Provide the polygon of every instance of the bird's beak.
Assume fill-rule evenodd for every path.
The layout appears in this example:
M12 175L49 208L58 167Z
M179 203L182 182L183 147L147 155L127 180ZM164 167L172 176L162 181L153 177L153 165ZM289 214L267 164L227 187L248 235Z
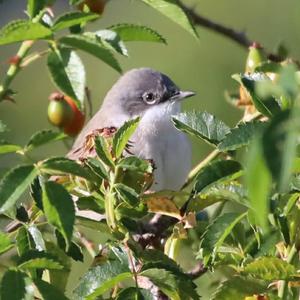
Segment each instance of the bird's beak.
M192 97L192 96L196 95L196 93L191 91L179 91L178 93L174 95L171 99L176 101L178 100L182 100L186 98Z

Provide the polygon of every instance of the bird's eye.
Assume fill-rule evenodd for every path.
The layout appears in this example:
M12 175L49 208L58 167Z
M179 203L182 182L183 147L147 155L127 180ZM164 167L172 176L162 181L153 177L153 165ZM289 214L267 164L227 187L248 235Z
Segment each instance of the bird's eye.
M151 104L150 105L155 103L156 101L155 95L153 93L149 92L150 93L145 93L143 96L144 103L145 101L147 104Z

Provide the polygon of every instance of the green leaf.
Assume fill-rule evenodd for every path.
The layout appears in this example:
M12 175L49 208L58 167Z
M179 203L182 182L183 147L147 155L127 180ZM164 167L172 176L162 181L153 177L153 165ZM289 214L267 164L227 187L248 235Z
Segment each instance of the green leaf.
M243 272L244 273L258 279L262 279L267 281L284 280L289 280L294 278L294 276L297 276L297 270L294 266L283 260L279 258L275 257L261 257L245 265Z
M100 40L95 37L93 37L90 35L77 35L73 34L75 35L70 35L62 37L59 41L64 44L83 51L88 53L98 58L116 70L116 71L120 72L122 71L120 66L118 62L110 51L104 45Z
M256 139L253 142L247 155L246 174L245 178L248 191L249 201L253 211L254 216L256 220L259 225L266 229L268 222L267 224L269 209L269 201L268 197L271 186L271 176L268 170L265 162L263 156L260 140Z
M114 164L113 159L108 147L108 144L104 137L103 137L99 135L97 136L96 136L94 140L95 144L95 148L98 158L106 165L110 167L114 168Z
M68 174L81 177L91 181L95 181L95 177L89 170L89 169L79 164L75 161L67 158L61 157L54 157L46 160L42 162L40 166L41 170L50 174L60 175L64 174Z
M118 164L118 167L124 169L124 170L137 171L143 173L151 173L153 172L153 168L150 162L146 160L144 160L134 156L128 156L130 157L126 157L120 160Z
M125 272L127 273L122 273L117 275L114 277L107 280L102 283L100 287L99 287L91 294L85 297L86 300L91 300L98 299L98 296L100 296L107 291L111 289L115 286L119 284L121 282L125 280L131 279L134 276L129 272Z
M179 25L186 30L196 38L198 39L198 35L194 27L183 10L184 9L181 9L176 0L142 0L142 1L155 9Z
M232 231L235 225L241 221L245 217L247 213L240 214L238 213L225 213L214 220L207 228L205 232L202 237L201 248L203 248L204 258L204 263L207 264L211 257L213 261L220 245L221 246L227 237Z
M272 117L272 115L277 113L281 111L280 107L278 103L272 96L268 97L265 99L259 96L256 92L256 86L258 83L261 84L270 81L270 80L265 74L261 73L251 73L253 74L248 74L240 75L236 74L232 76L236 81L237 81L244 87L251 97L254 105L259 112L268 117Z
M63 268L63 265L58 261L56 257L50 254L43 251L31 250L30 250L26 252L19 258L18 263L18 267L25 270L28 269L56 269L58 270Z
M16 242L17 250L20 257L30 250L34 248L34 244L32 238L30 234L25 226L21 226L18 230L16 238Z
M110 235L111 232L106 222L107 221L95 221L95 220L83 217L77 216L76 219L76 225L82 226L83 227L92 229L98 232L101 232L101 234L105 234Z
M152 268L141 272L139 275L141 276L148 277L154 285L155 285L164 293L173 300L180 300L180 293L177 281L176 282L176 277L170 272L163 269L156 268Z
M123 275L121 274L126 274L124 278L129 278L129 274L132 278L128 265L128 262L126 258L124 258L124 252L120 252L121 257L116 256L111 260L105 263L92 268L83 276L77 288L75 289L73 298L80 300L86 299L87 296L93 294L99 287L100 293L104 290L104 292L112 287L114 283L114 278L118 278L117 276L121 275L121 281ZM116 255L119 255L118 251ZM103 290L101 289L103 285Z
M0 154L4 154L17 152L18 151L22 149L22 147L18 145L5 143L2 144L1 142L0 147Z
M77 206L79 210L91 210L102 214L105 212L104 205L104 199L102 198L101 200L99 199L100 195L97 195L98 197L91 196L79 197L77 201L76 202L76 206ZM101 204L98 202L102 201L102 203Z
M8 210L14 206L18 199L23 193L37 175L38 172L34 165L26 165L24 166L20 166L13 169L8 172L2 179L0 183L0 214Z
M81 12L75 12L77 11L73 12L69 12L58 17L55 21L52 27L52 31L56 31L71 27L75 25L79 25L82 23L87 22L98 19L100 17L98 14Z
M75 221L75 209L73 201L69 193L62 186L57 183L49 181L44 184L43 189L43 205L45 214L49 223L53 225L62 234L65 239L68 246L70 245L72 237L74 223Z
M68 298L59 290L52 285L47 282L44 281L37 278L35 279L33 279L33 281L36 287L44 300L54 300L52 299L59 300L68 300Z
M29 40L48 39L52 38L52 31L46 27L39 23L34 23L28 20L14 20L3 27L0 31L0 45L9 44Z
M42 197L42 192L41 183L43 180L41 176L37 176L33 181L30 187L30 194L32 198L35 202L36 206L41 210L43 210Z
M131 206L134 207L138 205L139 201L139 196L134 189L131 188L121 183L118 183L114 185L114 187L118 194L120 198Z
M213 295L212 294L211 300L239 300L244 299L248 296L258 295L267 291L267 285L263 282L256 280L242 277L238 276L234 276L234 277L221 283L221 284L217 289Z
M240 163L236 161L232 160L218 160L204 167L198 174L195 181L194 192L197 193L201 192L205 187L206 189L213 184L225 181L233 180L241 176L242 172L242 167Z
M121 290L118 294L116 298L116 300L145 300L145 299L141 293L140 289L138 289L135 287L128 287L130 288L125 288ZM151 300L153 299L151 296Z
M10 249L14 246L8 235L2 232L0 232L0 254L4 253Z
M2 299L17 300L24 299L26 293L26 289L25 280L26 276L23 272L16 270L10 269L5 272L2 279L1 284L0 298Z
M118 159L122 154L130 138L135 131L138 125L140 119L139 117L134 119L133 119L126 122L121 126L115 134L113 138L112 147L113 151Z
M98 176L102 179L107 180L109 180L109 175L103 164L99 159L93 158L90 157L85 160L85 164Z
M241 123L236 127L231 129L230 131L224 138L218 146L218 149L223 152L235 150L244 146L248 146L254 137L261 129L265 127L265 124L261 122L257 122L256 121L252 122Z
M172 120L176 128L182 131L195 136L202 139L212 145L216 145L224 139L226 134L230 133L230 129L223 121L219 120L214 116L206 112L200 112L192 111L194 112L182 113L172 117Z
M263 151L264 157L268 167L274 179L278 182L280 191L286 191L290 182L293 165L296 154L296 149L298 142L298 137L300 130L300 126L299 109L294 108L292 111L288 110L282 112L274 117L264 132L262 137Z
M111 30L115 31L120 37L123 41L142 41L157 42L166 44L167 42L166 41L159 33L152 29L146 26L139 25L133 24L124 23L120 24L116 24L108 28Z
M42 130L38 132L37 132L31 136L30 140L29 141L25 147L25 151L29 151L37 147L41 146L50 142L61 140L67 137L68 136L63 133L59 132L55 132L51 130Z
M47 63L50 74L53 81L60 90L69 96L76 101L79 107L82 108L84 103L86 78L85 77L85 69L78 55L73 51L69 49L65 48L57 48L49 53Z
M35 244L35 249L37 249L39 251L45 251L46 249L44 240L41 232L38 228L38 227L34 225L30 225L28 228L28 232L29 232Z
M46 4L46 0L28 0L27 3L27 12L29 16L31 19L35 17L44 7Z

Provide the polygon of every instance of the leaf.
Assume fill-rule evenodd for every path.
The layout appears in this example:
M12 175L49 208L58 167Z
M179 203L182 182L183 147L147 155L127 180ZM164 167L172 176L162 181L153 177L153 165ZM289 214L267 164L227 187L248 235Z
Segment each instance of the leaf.
M37 175L38 172L34 165L26 165L22 166L19 166L9 171L2 179L0 183L0 214L8 210L14 206L18 199L23 193Z
M259 97L255 90L258 83L267 82L271 80L264 74L262 73L251 73L253 74L248 74L240 75L236 74L231 77L237 81L247 90L251 97L254 105L259 112L268 117L272 117L272 115L277 113L281 111L280 107L278 103L272 96L265 99L261 97Z
M142 41L157 42L166 44L167 42L166 41L159 33L152 29L146 26L133 24L123 23L121 24L117 24L110 27L108 28L111 30L115 31L120 37L123 41Z
M203 248L204 256L204 264L208 263L211 257L213 261L214 259L219 247L221 246L227 237L232 231L235 225L241 221L245 217L247 213L240 214L238 213L226 213L217 217L207 228L205 232L202 237L201 248Z
M73 228L75 220L75 209L73 201L69 193L62 186L57 183L49 181L44 184L43 189L43 205L45 214L49 223L53 225L62 234L65 239L68 246L69 247L72 238Z
M38 132L37 132L33 135L31 137L29 141L25 147L25 151L29 151L37 147L41 146L50 142L61 140L66 138L68 136L63 133L59 132L55 132L51 130L42 130Z
M287 262L279 258L275 257L261 257L245 265L243 272L244 273L258 279L262 279L267 281L284 280L290 280L297 276L297 271L295 267Z
M9 44L29 40L48 39L52 38L52 31L46 27L39 23L34 23L28 20L14 20L9 23L0 30L0 45Z
M42 182L43 181L42 176L37 176L33 181L30 187L30 194L32 198L35 202L36 206L41 210L43 210L42 197L42 190L41 186Z
M47 282L44 281L37 278L36 277L33 281L36 287L44 300L54 300L52 299L59 300L68 300L68 298L59 290L52 285Z
M8 235L2 232L0 232L0 254L4 253L10 249L14 246Z
M114 185L114 187L118 194L120 198L131 206L134 207L138 205L139 201L139 196L134 189L131 188L121 183L118 183Z
M113 159L108 147L108 144L104 137L103 137L99 135L95 138L94 143L95 141L95 148L98 158L106 165L110 167L114 168L114 164Z
M95 221L95 220L83 217L77 216L76 219L76 225L83 226L83 227L92 229L96 231L101 232L101 234L105 234L110 235L110 230L105 220L101 221Z
M109 282L119 275L125 273L126 275L125 277L129 276L129 273L132 276L128 267L128 263L127 259L122 260L125 253L121 252L121 259L115 256L113 259L105 263L92 268L83 276L78 286L74 292L73 298L80 300L86 299L86 297L94 292L99 288L101 293L101 287L103 284L105 289L106 283L108 283L108 289L109 287Z
M135 287L128 287L130 288L125 288L121 290L118 294L116 298L116 300L145 300L145 299L141 293L141 290ZM153 299L151 296L151 300Z
M218 149L223 152L235 150L240 148L244 146L248 146L254 137L261 129L265 127L265 124L261 122L257 122L256 121L252 122L241 123L236 127L231 129L229 133L223 139L218 146Z
M140 119L139 117L134 119L133 119L126 122L120 127L113 137L112 146L113 151L118 159L122 154L130 138L135 131L138 125Z
M263 133L262 140L264 158L269 169L274 179L278 182L280 191L286 191L290 182L293 165L296 154L296 149L298 141L297 139L300 131L299 109L294 108L292 111L286 110L281 113L276 115Z
M120 160L118 164L118 167L123 169L124 170L137 171L143 173L151 173L153 172L153 168L150 162L146 160L144 160L134 156L128 156L130 157L126 157Z
M0 298L2 299L17 300L24 299L26 292L26 288L25 281L26 275L22 272L17 270L11 269L5 272L2 278L1 285Z
M118 62L110 51L104 45L100 40L95 37L91 37L90 35L77 35L73 34L75 35L70 35L62 37L60 40L60 42L66 45L70 46L88 53L98 58L116 70L116 71L120 72L122 71L120 66Z
M75 25L79 25L82 23L87 22L98 19L100 17L98 14L92 13L79 12L73 11L75 12L69 12L59 16L58 17L55 21L52 27L52 31L56 31L71 27Z
M85 160L85 164L99 177L102 179L107 180L109 180L109 175L103 164L100 160L95 158L90 157Z
M194 193L200 193L204 188L206 189L213 184L218 183L222 181L226 181L233 180L241 176L242 172L242 167L240 163L236 161L232 160L220 160L213 162L203 168L198 174L195 181Z
M194 27L183 10L179 5L178 5L176 0L142 0L142 1L155 9L176 23L189 32L193 36L198 39L198 35Z
M180 300L180 296L177 282L175 276L170 272L163 269L155 268L151 269L148 269L144 271L142 271L139 275L141 276L148 277L154 285L155 285L164 293L173 300Z
M16 238L16 243L17 249L19 256L21 256L30 250L34 248L34 246L32 238L29 233L26 227L25 226L21 226L18 230Z
M182 113L172 117L172 120L176 128L182 131L195 136L202 139L210 144L215 146L224 139L226 135L230 132L230 128L222 121L217 119L216 117L206 112L200 112L192 111L194 112Z
M45 243L41 232L35 225L30 225L28 228L28 232L29 232L35 244L35 249L37 249L39 251L45 251L46 249Z
M39 14L39 12L43 9L46 4L46 0L28 0L27 3L27 12L29 16L31 19L35 17L35 16Z
M4 154L17 152L18 151L22 149L22 147L18 145L5 143L2 144L1 142L0 147L0 154Z
M2 122L4 121L0 120L0 133L7 132L8 130L7 125Z
M122 273L117 275L114 277L103 282L101 286L96 289L93 293L85 297L86 300L91 300L98 299L98 296L100 296L107 291L111 289L115 286L119 284L121 282L125 280L131 279L133 275L129 272L125 272L127 273Z
M76 202L76 206L77 206L79 210L91 210L103 214L105 211L104 206L104 199L103 198L100 200L96 195L96 197L92 196L87 196L83 197L80 197ZM102 201L103 203L98 203L101 201Z
M222 282L213 295L212 294L211 300L239 300L244 299L248 296L258 295L267 291L267 285L263 282L256 280L242 277L238 276L235 276L223 282Z
M67 158L61 157L54 157L46 160L42 162L40 166L41 170L50 174L54 174L59 175L64 174L68 174L81 177L91 181L95 181L95 176L85 167L79 164L75 161Z
M43 251L31 250L30 250L26 252L19 258L18 263L18 267L25 270L28 269L62 269L63 267L56 257L47 253Z
M178 219L181 220L182 218L179 210L175 204L172 200L166 197L152 197L154 198L150 198L146 199L146 201L149 212L156 213L173 217Z
M57 48L49 53L47 63L50 74L52 79L55 84L62 92L66 94L74 100L77 101L79 108L82 108L84 103L85 89L86 82L84 65L82 64L81 60L77 54L69 49L65 48Z

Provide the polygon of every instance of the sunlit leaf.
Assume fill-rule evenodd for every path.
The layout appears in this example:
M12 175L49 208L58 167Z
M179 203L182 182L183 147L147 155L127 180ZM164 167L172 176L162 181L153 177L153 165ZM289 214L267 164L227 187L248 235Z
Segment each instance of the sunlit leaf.
M14 246L8 235L2 232L0 232L0 254L1 254L7 251L13 247Z
M180 220L182 218L180 212L180 211L172 200L168 198L164 197L154 197L152 198L148 198L147 197L146 202L149 212L151 212L169 216L174 217Z

